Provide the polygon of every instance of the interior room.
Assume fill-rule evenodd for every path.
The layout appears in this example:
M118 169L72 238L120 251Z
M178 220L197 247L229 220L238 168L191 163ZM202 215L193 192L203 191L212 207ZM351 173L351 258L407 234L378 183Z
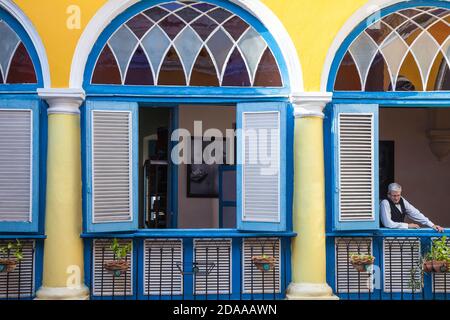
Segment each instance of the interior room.
M235 129L236 123L236 106L192 105L180 105L176 108L172 107L141 107L139 112L140 206L140 228L175 228L182 229L235 228L236 218L236 172L233 159L227 156L231 148L234 154L235 138L227 145L226 140L227 130ZM172 149L180 142L171 140L172 133L174 128L183 129L190 133L191 163L176 164L171 157ZM213 137L219 133L223 136L223 164L215 161L210 162L203 156L201 162L192 163L194 154L206 154L207 147L217 140ZM195 121L201 122L201 132L193 130ZM202 147L194 151L194 145ZM184 144L185 148L182 153L187 149L189 144ZM204 140L198 144L193 141L199 141ZM179 141L183 142L184 137Z
M403 187L402 195L434 223L443 227L450 227L450 204L448 200L450 195L450 108L380 108L379 121L379 136L380 142L379 146L380 166L380 199L385 199L388 184L395 181Z

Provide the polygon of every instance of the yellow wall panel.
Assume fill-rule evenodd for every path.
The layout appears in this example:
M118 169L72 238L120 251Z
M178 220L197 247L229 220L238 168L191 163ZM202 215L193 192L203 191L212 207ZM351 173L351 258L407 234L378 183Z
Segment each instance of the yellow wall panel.
M52 87L61 88L68 87L72 60L75 49L83 30L98 9L106 3L106 0L15 0L15 2L25 13L31 20L38 32L46 49L47 55L49 61ZM75 22L76 17L72 14L76 11L66 12L70 6L78 6L80 14L80 24L78 29Z
M290 35L297 49L303 70L304 83L306 91L319 91L321 75L327 53L338 31L356 10L367 2L363 0L317 0L313 1L307 0L262 0L275 13L282 22ZM50 66L52 83L52 87L68 87L70 70L74 51L83 29L99 8L105 4L108 0L17 0L15 1L32 21L41 37L47 51ZM66 12L71 5L80 7L81 19L80 28L69 29L67 23L72 16Z

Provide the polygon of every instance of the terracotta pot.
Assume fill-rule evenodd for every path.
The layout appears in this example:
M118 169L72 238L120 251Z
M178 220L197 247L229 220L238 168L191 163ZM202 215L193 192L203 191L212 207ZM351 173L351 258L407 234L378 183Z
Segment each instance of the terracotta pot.
M353 256L351 257L350 258L350 262L355 269L359 272L367 272L369 267L369 266L373 265L375 259L376 258L372 256L366 257Z
M449 266L447 262L445 261L431 260L433 261L425 261L423 264L423 271L428 273L431 272L439 273L448 272L449 270Z
M0 273L4 272L9 273L14 271L17 265L17 261L12 259L0 259Z
M254 256L253 258L252 256L252 261L258 270L262 271L263 272L272 271L274 267L275 259L274 257L270 256L265 257L261 256Z
M111 273L115 276L119 276L123 273L127 271L129 267L129 262L124 260L113 260L111 261L107 261L104 263L104 267L107 271Z

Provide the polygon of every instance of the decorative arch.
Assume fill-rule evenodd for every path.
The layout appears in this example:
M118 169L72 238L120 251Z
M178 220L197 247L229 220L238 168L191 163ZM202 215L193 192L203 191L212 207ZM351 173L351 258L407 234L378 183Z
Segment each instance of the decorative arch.
M369 2L352 16L340 31L328 53L321 80L321 91L424 91L447 90L444 77L450 64L450 3L442 1L406 1L379 0Z
M192 8L196 1L183 1L191 10L179 7L180 2L170 1L118 1L112 0L100 9L85 29L77 46L72 64L70 84L71 88L81 88L88 77L89 68L95 78L95 68L92 61L97 53L103 59L114 64L112 57L113 53L109 44L114 26L120 27L122 21L127 23L127 31L131 31L136 36L138 45L133 48L129 61L146 59L145 68L135 68L134 74L144 73L148 76L143 78L148 86L156 83L172 85L166 78L172 78L178 86L188 83L198 84L201 75L212 86L233 81L237 71L235 65L245 63L249 72L248 79L241 77L244 85L265 84L264 71L270 72L267 67L260 72L257 67L264 63L269 64L276 59L280 70L283 87L288 88L292 91L303 91L301 68L295 48L285 29L272 12L258 1L252 0L237 0L226 2L219 2L215 0L201 1L204 7ZM225 59L234 59L234 64L221 66L218 62L207 42L212 40L211 35L197 32L194 38L190 31L195 30L195 22L205 25L216 24L221 26L225 23L239 23L237 16L246 13L245 22L254 30L244 29L249 39L255 39L251 32L259 33L264 41L251 41L258 58L251 63L246 57L242 57L242 52L238 42L242 32L234 37L231 30L226 36L215 40L232 43L233 48ZM162 52L161 64L155 63L149 57L148 50L141 45L143 33L151 29L159 31L163 30L167 39L172 44ZM110 69L113 81L134 85L135 77L122 67L114 67ZM144 12L145 7L167 10L184 10L185 20L178 14L170 13L162 18L158 16L150 17L157 12ZM192 46L184 47L180 43L178 47L174 44L182 35L191 40ZM190 59L180 58L179 50L196 51ZM155 24L155 19L166 24L165 28L152 28L149 24ZM180 19L182 25L189 24L189 28L185 28L181 35L177 29ZM193 18L203 8L205 13L201 17L206 21L200 21L198 17ZM161 77L160 70L165 67L164 73L172 72L170 77L166 76ZM235 15L230 22L230 13ZM131 20L133 24L132 29L128 24ZM210 8L216 16L212 18ZM184 67L187 65L195 68L191 69ZM239 24L235 30L239 32Z
M31 87L35 89L41 87L48 88L51 86L48 60L44 46L35 28L32 23L19 7L10 0L5 0L0 2L0 25L2 36L0 42L2 42L2 58L0 70L1 78L0 84L17 85L21 85L25 88ZM10 88L5 89L10 91Z

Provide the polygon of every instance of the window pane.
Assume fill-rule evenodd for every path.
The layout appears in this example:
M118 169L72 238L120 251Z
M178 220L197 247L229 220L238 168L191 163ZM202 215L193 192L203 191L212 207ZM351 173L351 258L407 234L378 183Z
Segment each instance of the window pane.
M430 7L419 7L407 9L392 13L371 25L362 32L350 46L343 62L348 60L347 54L350 53L362 79L363 86L367 91L403 90L411 90L420 91L434 88L439 67L435 62L437 57L441 55L448 56L447 43L450 33L450 27L447 19L450 15L450 10L442 8ZM339 68L339 76L335 79L341 81L334 86L345 90L347 86L342 83L343 74L351 71L341 64ZM374 53L378 53L376 59L371 63ZM369 35L373 42L369 41L365 34Z

